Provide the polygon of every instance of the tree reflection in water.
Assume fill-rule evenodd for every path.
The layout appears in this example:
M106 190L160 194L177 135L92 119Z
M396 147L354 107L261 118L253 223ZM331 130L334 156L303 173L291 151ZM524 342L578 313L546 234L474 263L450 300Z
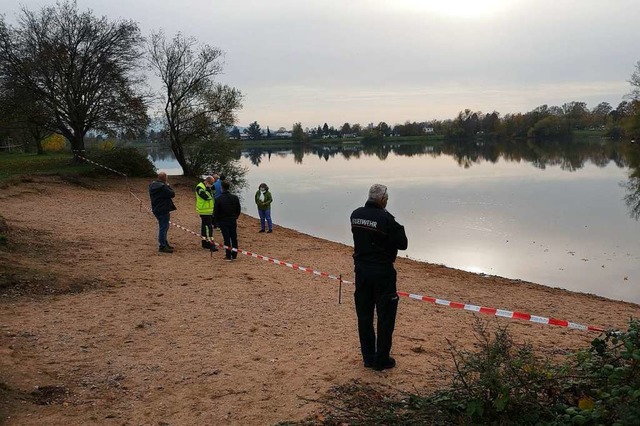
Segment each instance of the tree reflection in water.
M582 140L571 141L563 140L553 141L514 140L497 142L477 140L467 141L427 143L394 143L369 145L355 144L342 144L315 146L311 145L296 145L286 149L267 146L249 149L236 152L237 160L242 156L249 159L254 166L259 167L263 157L270 157L272 153L293 154L295 163L302 164L305 155L314 155L326 161L336 157L347 159L371 156L384 160L392 153L398 156L425 156L436 157L444 155L451 156L461 168L469 168L482 162L496 163L500 160L511 162L527 162L542 170L549 166L557 166L568 173L582 169L588 162L602 168L612 163L621 168L629 168L628 181L620 184L626 189L625 202L629 209L629 215L636 220L640 220L640 144L625 142Z
M629 169L628 174L628 181L622 184L626 190L625 201L628 208L630 216L636 220L640 220L640 145L636 143L629 143L623 151L625 151Z

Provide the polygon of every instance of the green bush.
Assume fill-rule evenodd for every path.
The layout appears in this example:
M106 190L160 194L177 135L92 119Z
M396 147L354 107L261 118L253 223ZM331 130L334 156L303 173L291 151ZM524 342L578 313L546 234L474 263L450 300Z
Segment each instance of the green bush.
M640 425L640 319L631 319L626 332L608 331L592 341L590 347L572 354L562 362L557 363L535 356L530 345L516 345L505 328L490 333L485 322L477 321L475 329L477 343L475 351L459 351L450 342L450 349L454 362L451 385L422 395L410 394L395 396L358 383L337 387L321 401L331 408L328 413L313 419L313 424L334 425L349 424L372 425L472 424L491 425ZM308 424L309 419L298 424Z
M481 346L477 352L471 353L453 351L456 370L451 388L437 393L428 398L428 402L435 405L452 418L471 424L537 424L640 425L640 320L631 320L627 332L608 331L592 341L590 348L579 351L559 365L537 359L528 345L514 345L505 329L498 330L490 340L486 328L480 329L478 335Z
M157 173L155 167L145 154L134 148L130 147L114 148L110 150L92 152L87 156L91 160L125 174L130 177L152 177ZM102 168L98 168L99 173L104 174L112 172Z

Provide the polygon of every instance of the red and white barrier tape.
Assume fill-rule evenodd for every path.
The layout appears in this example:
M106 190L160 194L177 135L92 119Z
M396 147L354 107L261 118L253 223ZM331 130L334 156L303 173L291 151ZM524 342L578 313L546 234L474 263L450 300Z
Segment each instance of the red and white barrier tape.
M397 291L398 296L416 300L428 302L436 305L465 310L477 313L492 315L498 317L527 321L539 324L550 325L585 331L598 332L606 331L603 327L580 324L564 320L533 315L527 313L480 306L475 305L449 301L432 297ZM282 266L339 281L346 284L353 284L352 281L343 280L340 276L336 276L292 263L282 261L266 256L254 253L244 250L230 247L211 241L215 245L223 249L229 249L236 252ZM200 234L174 222L170 221L171 225L190 233L205 241L209 240ZM138 197L129 189L129 194L139 201L141 209L143 207L150 213L152 213L151 209ZM126 175L102 165L75 154L79 157L89 162L126 177Z
M511 311L462 303L458 302L453 302L441 299L398 291L397 294L402 297L428 302L436 305L445 306L456 309L461 309L469 311L491 315L499 317L528 321L540 324L551 325L586 331L604 332L604 328L596 326L588 326L560 319L543 317L515 311Z
M122 176L127 177L127 175L123 173L108 167L95 162L78 154L74 152L74 156L75 156L85 161L94 165L110 171Z

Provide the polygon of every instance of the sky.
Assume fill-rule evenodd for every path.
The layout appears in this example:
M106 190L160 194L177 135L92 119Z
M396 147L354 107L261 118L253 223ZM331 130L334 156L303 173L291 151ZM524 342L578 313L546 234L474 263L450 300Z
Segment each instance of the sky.
M339 128L344 122L365 124L384 121L388 124L454 118L463 109L504 114L530 111L540 105L561 105L566 102L582 101L591 109L604 100L615 108L632 89L628 81L640 58L640 30L640 2L635 0L403 0L76 0L80 10L92 9L96 15L136 20L144 35L162 28L168 36L180 32L224 51L224 70L218 80L243 92L243 107L238 113L238 124L243 127L256 120L261 127L290 129L296 121L306 128L325 124ZM13 23L22 5L31 11L56 2L50 0L25 0L21 2L0 0L0 13Z

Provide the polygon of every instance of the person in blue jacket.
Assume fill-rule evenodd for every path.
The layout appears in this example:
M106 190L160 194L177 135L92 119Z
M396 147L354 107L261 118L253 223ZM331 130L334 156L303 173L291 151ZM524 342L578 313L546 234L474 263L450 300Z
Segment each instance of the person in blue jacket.
M168 183L168 178L166 172L159 172L156 180L149 185L149 193L152 207L152 211L158 222L159 227L158 234L159 251L166 253L173 253L174 249L167 240L167 236L170 220L170 212L176 210L176 208L172 200L175 196L175 193Z

